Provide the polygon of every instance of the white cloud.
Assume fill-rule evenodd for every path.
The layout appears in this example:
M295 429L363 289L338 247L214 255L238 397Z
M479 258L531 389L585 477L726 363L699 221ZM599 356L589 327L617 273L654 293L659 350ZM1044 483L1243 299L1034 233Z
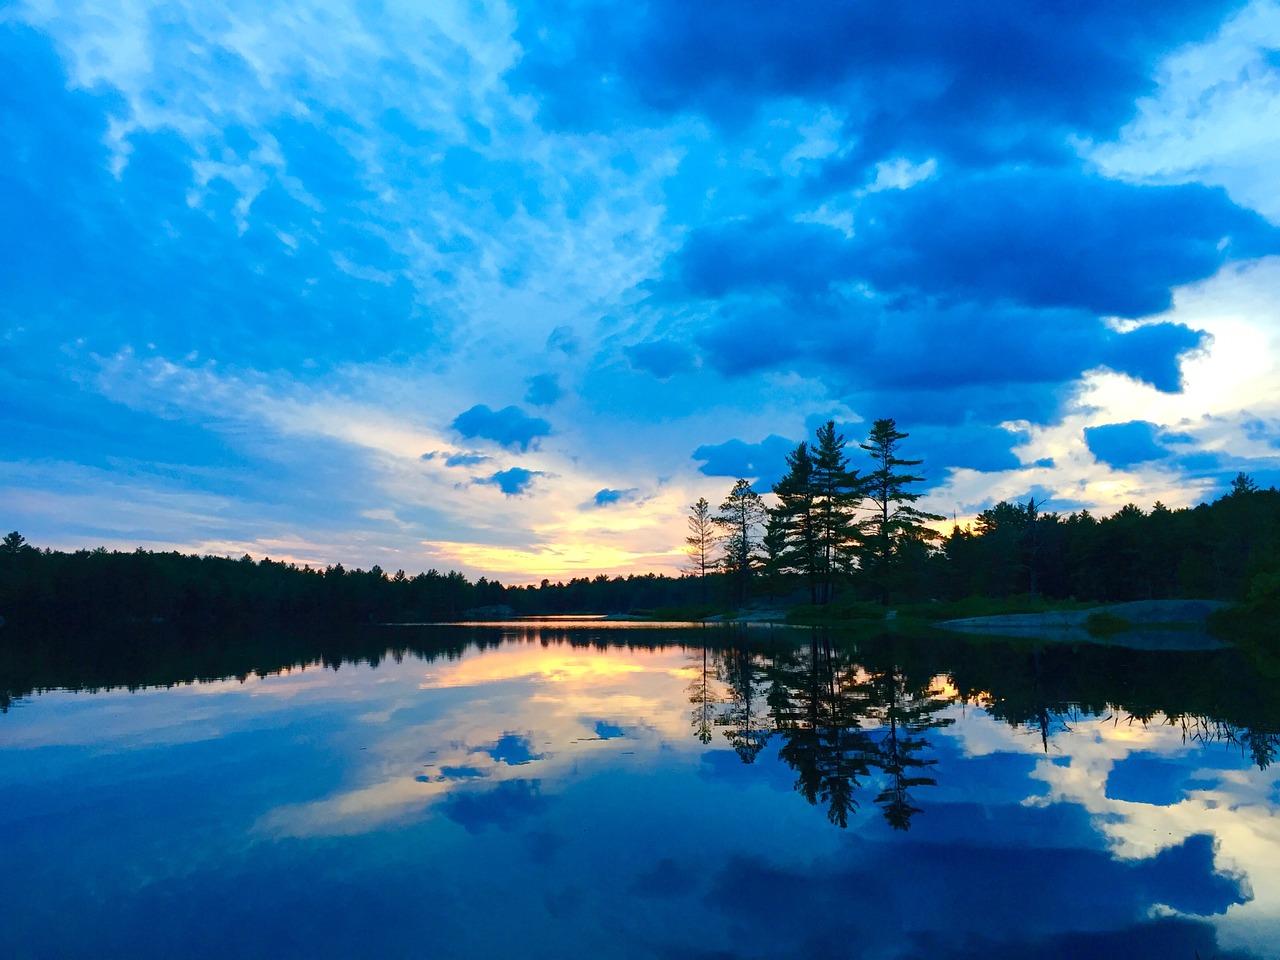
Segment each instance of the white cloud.
M1280 62L1275 55L1280 49L1280 5L1272 0L1257 0L1224 24L1214 38L1179 49L1164 60L1156 73L1157 92L1137 103L1137 114L1114 143L1081 144L1081 152L1108 176L1139 182L1178 183L1194 182L1223 186L1234 200L1280 224Z
M866 188L866 192L874 193L892 189L903 190L932 178L936 174L937 164L933 157L917 165L906 158L900 157L877 163L875 167L875 178Z

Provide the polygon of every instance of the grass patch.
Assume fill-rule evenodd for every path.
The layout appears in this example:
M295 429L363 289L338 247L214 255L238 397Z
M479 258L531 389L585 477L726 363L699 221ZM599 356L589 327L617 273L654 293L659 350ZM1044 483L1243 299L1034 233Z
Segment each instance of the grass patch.
M935 621L1016 614L1038 613L1051 611L1081 609L1097 605L1073 600L1047 600L1039 597L1033 603L1026 594L1000 598L972 596L955 601L931 601L895 605L900 616L918 620Z

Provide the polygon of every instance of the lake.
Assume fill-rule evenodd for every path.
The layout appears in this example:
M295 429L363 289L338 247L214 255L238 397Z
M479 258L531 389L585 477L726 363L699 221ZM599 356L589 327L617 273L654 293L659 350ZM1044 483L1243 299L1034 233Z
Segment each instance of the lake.
M222 639L214 652L193 641L145 639L121 645L114 657L46 645L0 660L0 846L6 866L0 920L6 958L97 957L947 958L1264 958L1280 956L1280 696L1232 650L1159 653L1104 647L1059 647L942 637L862 637L769 627L673 627L568 621L361 630L342 636Z

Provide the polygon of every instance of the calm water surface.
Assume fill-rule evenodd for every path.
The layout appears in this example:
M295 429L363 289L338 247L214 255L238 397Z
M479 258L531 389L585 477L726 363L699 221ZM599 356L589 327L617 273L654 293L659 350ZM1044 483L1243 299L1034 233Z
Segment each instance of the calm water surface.
M702 957L997 958L1002 957L1259 958L1280 957L1280 771L1274 694L1229 653L1158 655L1103 649L1070 650L886 638L855 643L804 631L648 630L549 624L482 628L435 628L379 634L391 654L352 661L335 652L281 671L139 690L21 690L0 719L0 936L5 957Z

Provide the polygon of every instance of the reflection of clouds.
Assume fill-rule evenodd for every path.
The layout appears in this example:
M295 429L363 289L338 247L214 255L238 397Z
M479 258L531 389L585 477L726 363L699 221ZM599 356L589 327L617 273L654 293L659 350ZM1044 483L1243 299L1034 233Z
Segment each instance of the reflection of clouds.
M535 753L530 738L511 733L505 733L492 744L470 748L471 753L481 753L490 757L496 762L511 766L524 765L544 758L545 754Z
M1044 753L1038 733L1027 729L991 720L980 708L973 705L953 704L938 713L939 718L950 718L955 722L949 729L949 735L959 742L964 756L968 758L977 758L999 753Z
M411 709L403 709L399 724L365 728L364 736L377 736L348 761L352 783L330 797L274 809L258 821L258 829L279 837L361 833L421 816L444 798L474 794L479 779L500 798L514 797L508 783L527 780L532 769L541 785L539 796L554 794L565 782L579 775L579 760L605 750L618 757L625 750L634 766L658 765L657 746L674 745L693 752L699 745L690 736L681 707L685 696L685 652L676 648L601 651L556 646L522 645L475 652L458 661L433 663L429 681L421 683L420 663L382 664L382 668L416 680L417 696L429 702L449 693L448 706L424 722L410 723ZM475 692L465 697L451 693L468 688ZM477 808L463 804L464 819ZM636 740L651 749L636 751Z
M444 815L474 835L488 827L509 831L520 825L527 819L545 811L549 801L542 795L538 781L515 779L502 782L490 790L453 793L445 800Z
M1233 761L1230 744L1186 742L1180 725L1168 724L1158 715L1148 723L1093 720L1077 723L1063 750L1069 751L1069 763L1039 762L1033 775L1050 785L1046 802L1076 803L1088 811L1118 858L1148 858L1204 834L1214 838L1214 863L1217 869L1242 876L1254 895L1248 902L1232 905L1219 923L1221 947L1228 949L1247 948L1266 955L1273 950L1280 927L1280 821L1268 798L1280 777L1280 770L1222 769L1199 766L1200 762ZM1140 752L1145 755L1179 759L1184 765L1187 787L1180 801L1164 805L1108 797L1104 786L1117 764Z
M1037 729L994 721L982 711L954 705L942 713L958 721L950 730L967 758L1015 754L1035 759L1031 779L1045 783L1048 792L1026 791L1021 804L1046 811L1053 805L1069 804L1084 810L1115 856L1126 862L1143 861L1211 836L1213 869L1242 878L1246 901L1229 905L1217 924L1221 949L1244 949L1270 956L1280 930L1280 822L1270 798L1280 780L1280 771L1225 767L1243 766L1232 744L1191 740L1181 724L1168 723L1160 714L1144 724L1136 719L1079 717L1050 733L1047 756ZM1124 764L1145 759L1170 765L1167 776L1176 782L1177 794L1163 797L1168 803L1142 802L1134 796L1107 796L1107 783ZM1015 778L1002 786L1015 802L1026 785ZM1167 903L1164 908L1177 914L1177 903Z
M645 665L601 656L592 650L520 646L497 650L485 650L458 661L433 664L431 671L421 683L422 689L485 685L505 680L535 678L541 681L559 683L609 680L647 671Z
M278 708L273 704L252 702L257 698L282 699L315 697L356 699L361 693L358 679L349 673L340 683L330 671L316 667L305 676L300 669L289 676L276 675L264 677L251 673L241 680L237 678L131 691L119 689L96 693L63 691L43 692L29 702L39 710L13 711L4 718L5 745L28 748L55 746L91 747L116 752L154 746L191 743L218 738L259 723ZM290 718L280 715L277 722L286 724Z
M326 799L277 807L260 817L254 826L254 831L278 837L300 837L360 834L384 825L411 812L419 813L440 800L448 791L449 785L443 782L422 783L413 778L398 778L347 791Z
M36 712L118 748L244 734L225 745L225 759L252 742L275 781L246 778L236 830L251 822L255 857L269 850L336 860L334 871L397 871L376 861L390 849L409 860L423 847L450 852L448 892L467 898L503 882L511 917L607 917L611 925L597 952L607 956L620 924L639 954L687 956L677 945L696 943L737 955L797 957L802 942L856 942L883 960L912 956L1160 956L1148 943L1176 943L1167 956L1210 955L1245 946L1268 957L1280 926L1280 831L1271 800L1280 771L1257 771L1230 745L1187 741L1182 727L1080 717L1054 727L1045 753L1038 730L1008 725L972 705L951 704L940 715L956 724L928 732L937 780L909 834L894 835L875 813L864 786L861 813L849 832L836 831L793 790L795 774L770 747L750 766L728 749L706 749L689 723L689 651L523 645L466 653L459 663L385 660L375 672L361 665L218 683L222 696L193 695L193 689L87 696L51 695L0 720L4 733L32 731ZM273 838L369 835L367 844L269 844ZM847 904L878 890L875 931ZM183 842L157 800L155 832L169 844ZM0 771L0 787L27 775L53 777L21 762ZM420 687L424 669L448 679L489 675L498 679ZM290 689L287 696L257 696L265 686ZM47 838L31 833L30 849L42 849ZM219 838L219 857L239 834ZM1150 768L1166 779L1151 789ZM469 673L468 659L488 661Z

